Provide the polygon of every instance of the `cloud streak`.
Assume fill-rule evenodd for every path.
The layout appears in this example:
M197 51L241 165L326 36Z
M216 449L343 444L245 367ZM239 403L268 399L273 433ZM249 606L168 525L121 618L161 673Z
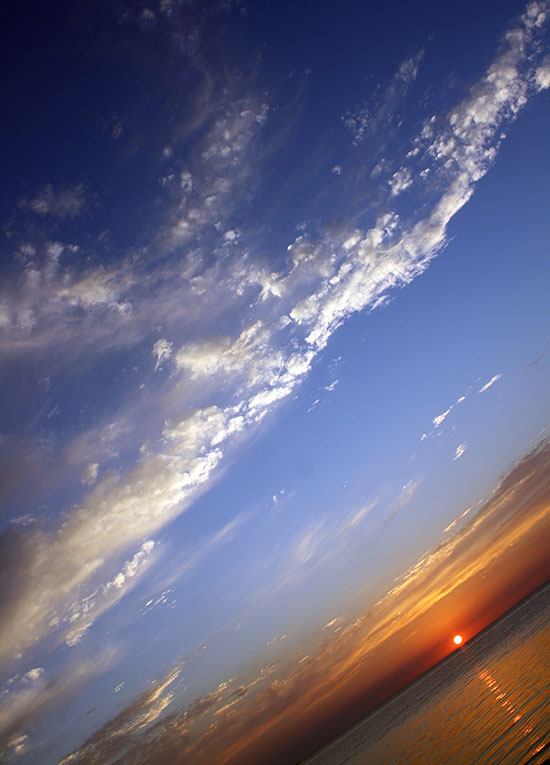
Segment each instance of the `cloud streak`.
M489 389L493 385L502 378L502 374L496 374L486 383L479 389L478 393L482 393Z
M462 443L463 444L459 444L456 448L455 455L452 460L455 461L462 457L466 451L467 447L467 445Z
M53 185L47 185L32 198L28 200L24 200L21 204L39 216L52 216L62 220L74 218L78 216L84 211L86 202L84 186L78 183L77 185L63 189L54 190Z

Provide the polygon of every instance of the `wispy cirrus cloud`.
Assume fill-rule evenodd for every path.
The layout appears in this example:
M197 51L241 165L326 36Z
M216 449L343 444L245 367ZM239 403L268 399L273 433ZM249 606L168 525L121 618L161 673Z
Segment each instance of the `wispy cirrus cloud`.
M433 418L432 422L433 424L436 428L440 426L451 412L453 407L450 407L441 414Z
M395 172L388 183L389 183L391 190L393 196L397 196L413 185L413 179L409 168L402 168Z
M542 90L550 88L550 58L546 56L545 62L537 69L536 74L536 82L539 89Z
M453 458L453 462L457 460L463 456L467 449L467 445L463 443L461 443L456 447L455 454Z
M434 435L454 409L465 401L472 393L473 386L470 386L467 392L461 396L443 412L432 419L432 425L435 427L433 431L424 433L421 438L422 441L431 436ZM477 391L478 394L486 391L495 383L502 378L502 374L499 373L492 378Z
M77 184L73 186L59 189L54 189L52 185L48 185L36 193L36 195L28 199L22 200L21 205L36 214L42 216L51 216L63 220L77 217L84 211L86 203L85 190L83 184Z
M291 588L301 584L310 576L339 562L340 564L352 557L352 548L357 547L364 553L372 547L398 515L407 507L424 482L420 477L407 481L396 495L383 501L379 496L366 502L358 508L338 516L331 515L315 518L289 539L286 553L281 557L278 553L276 562L266 561L270 569L270 578L268 583L260 588L253 596L253 600L262 603L268 602L275 594L286 588Z
M155 371L161 367L162 363L169 360L173 351L173 344L163 337L154 344L152 352L155 357L156 355Z
M81 483L86 486L90 486L94 484L97 479L99 472L99 463L89 463L86 467L82 473L81 478Z
M479 389L478 393L482 393L489 389L493 385L502 378L502 374L499 374L501 373L495 375L486 383Z
M386 128L395 118L396 107L406 94L416 79L420 65L424 56L424 49L421 49L413 56L403 61L384 89L378 90L369 100L356 109L347 111L342 118L346 127L351 131L355 145L361 143L366 137L375 133L382 127Z

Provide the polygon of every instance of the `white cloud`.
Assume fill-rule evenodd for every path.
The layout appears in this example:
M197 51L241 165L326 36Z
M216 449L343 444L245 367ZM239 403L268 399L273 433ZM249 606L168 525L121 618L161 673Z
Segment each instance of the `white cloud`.
M119 481L116 476L108 475L98 482L79 507L70 512L59 529L50 534L30 526L11 543L20 547L18 556L12 558L14 581L5 593L0 624L0 656L5 659L18 655L49 633L57 631L61 640L68 633L74 637L90 621L120 598L122 592L113 583L90 585L97 581L105 565L133 543L155 532L182 511L197 489L207 481L222 456L220 449L211 449L198 454L189 451L184 444L173 443L172 455L156 454L147 456ZM126 579L133 567L121 571ZM202 443L197 435L195 445Z
M369 100L357 109L347 111L342 118L346 127L350 130L353 136L353 143L357 145L374 132L381 128L386 128L393 118L398 104L405 96L417 76L419 67L424 54L423 48L414 56L403 61L394 75L390 80L384 90L376 94Z
M97 618L121 599L133 584L127 581L135 578L137 574L143 573L147 566L148 559L155 544L153 540L147 540L129 561L128 560L114 578L80 601L72 604L62 622L68 625L69 629L65 637L66 646L73 646L79 643Z
M252 397L249 402L249 411L255 412L258 410L265 410L275 403L289 395L292 391L292 386L290 385L263 389Z
M502 377L502 374L498 374L494 376L493 376L490 380L481 387L478 392L479 393L485 392L488 389Z
M410 151L411 157L420 151L448 190L425 220L407 226L392 215L386 224L383 216L371 230L348 235L346 245L348 255L317 246L302 236L289 250L296 268L300 261L300 278L314 274L322 279L321 286L280 309L301 324L311 323L321 314L307 339L319 349L330 334L351 312L383 304L386 291L411 281L445 245L447 223L471 196L473 184L483 176L495 155L502 123L515 117L534 87L536 71L544 78L544 66L528 71L533 40L543 22L533 21L534 5L529 4L516 32L509 34L503 50L466 99L445 118L432 117ZM224 270L218 262L206 277L204 269L190 278L180 276L188 270L158 271L158 283L148 270L145 290L140 270L129 263L115 272L92 270L84 275L66 271L60 279L47 281L43 269L35 272L42 285L33 289L34 299L8 297L2 308L0 321L9 331L8 347L20 348L23 337L28 347L59 345L65 333L92 342L135 342L146 332L152 317L158 325L168 316L172 322L189 314L189 293L201 299L196 305L212 307L228 286L238 292L244 284L259 284L262 301L290 293L289 287L297 285L297 273L278 274L238 255ZM254 142L270 110L261 100L232 98L230 88L220 102L212 105L201 139L200 161L192 174L177 167L173 148L164 157L181 179L180 197L174 201L165 226L150 246L163 254L177 243L189 242L208 226L217 228L219 247L223 246L224 233L236 230L224 223L251 171ZM380 101L386 117L415 78L423 52L402 63ZM407 167L394 174L396 192L410 182ZM188 257L197 267L202 257L198 250ZM155 294L155 306L144 294ZM44 197L49 199L55 195L52 189ZM100 311L112 311L108 318Z
M550 86L550 57L548 57L544 64L540 66L537 70L536 75L536 81L538 89L541 90L548 89Z
M238 281L237 294L243 294L244 290L249 286L256 286L260 287L260 292L259 299L261 303L272 297L281 298L286 290L286 285L281 276L281 275L264 267L252 264L248 265L244 268L235 270L234 279Z
M345 524L344 527L346 530L354 527L361 523L375 506L377 504L377 500L368 503L361 508L355 513L351 515Z
M413 82L416 79L421 62L424 56L424 49L420 49L417 54L408 59L404 60L401 64L398 71L398 75L404 82L409 83Z
M85 207L85 196L83 184L77 184L77 185L63 189L56 190L50 185L45 186L36 196L29 200L25 200L25 205L36 214L44 216L49 215L62 219L78 217Z
M178 420L169 420L162 434L169 440L171 449L176 449L179 454L194 456L220 444L232 435L239 432L244 426L245 422L243 416L239 414L239 407L231 407L224 409L213 406L198 410Z
M432 422L433 424L436 428L440 426L453 409L453 405L446 410L446 411L439 415L433 418Z
M270 375L280 366L281 360L277 354L272 352L269 346L271 332L259 321L248 327L235 339L228 337L216 337L194 343L187 343L178 350L175 357L177 366L188 370L192 376L208 376L221 372L230 372L238 374L246 374L252 384Z
M81 483L86 486L92 486L96 481L98 476L99 470L99 463L89 463L83 472L81 478Z
M462 457L465 452L467 448L467 444L459 444L456 449L455 454L454 458L453 456L453 461L455 461Z
M324 530L324 522L320 521L313 524L295 543L293 549L293 556L295 563L299 566L305 566L327 543L327 536Z
M38 680L43 675L45 670L39 667L31 669L27 671L23 677L24 679L28 679L29 681L34 682Z
M119 280L120 272L110 272L99 268L85 277L66 286L62 285L58 289L56 296L58 300L66 301L69 305L82 307L86 309L92 309L97 306L104 306L118 310L122 314L126 314L132 311L132 304L121 299L121 294L128 288Z
M446 229L449 222L471 197L475 183L483 177L495 157L502 123L517 116L529 93L529 76L522 73L520 63L524 64L533 37L525 26L515 34L508 34L503 51L490 66L486 74L472 89L471 94L452 111L445 121L434 118L426 135L430 140L424 150L431 159L434 168L446 181L446 190L427 217L409 226L402 226L395 215L380 216L375 226L363 234L341 259L334 278L322 284L321 288L298 303L289 314L296 322L312 325L306 340L317 348L323 348L333 332L350 313L373 306L389 289L407 284L426 269L431 259L437 255L446 244ZM421 134L417 139L419 147L425 139Z
M180 184L183 191L187 193L193 191L193 177L189 171L182 171L180 175Z
M172 354L173 350L173 345L174 344L163 338L156 341L153 347L153 355L156 356L155 371L159 369L164 361L169 360Z
M549 9L548 4L543 1L539 2L535 1L529 3L524 14L526 26L530 28L537 27L542 27L548 19Z
M220 93L213 94L204 106L201 122L204 128L194 147L194 172L183 170L175 151L165 152L163 175L179 177L180 184L170 184L157 231L152 239L126 260L119 256L117 267L97 268L92 265L99 259L88 251L86 262L93 264L83 273L82 263L65 262L62 270L42 266L39 252L34 259L32 272L26 267L25 276L35 281L22 287L20 278L14 277L12 284L5 284L0 300L0 332L4 328L0 342L2 350L14 353L52 346L56 353L83 353L87 348L133 346L150 333L151 325L164 326L167 321L181 329L192 325L208 300L205 296L212 293L213 314L219 309L220 282L228 288L227 262L219 260L205 268L201 246L183 253L181 246L193 242L208 227L209 246L228 246L232 242L223 238L223 231L238 231L225 223L243 195L249 193L247 182L255 171L256 139L268 114L268 107L263 101L235 96L235 82ZM49 186L29 201L21 203L45 215L72 216L84 207L84 188L79 186L59 193ZM276 294L279 288L274 283L265 285L265 294ZM228 302L227 290L222 302Z
M456 407L462 403L466 400L467 395L461 395L456 401L455 403L450 405L447 410L432 419L432 423L436 429L440 427L452 411ZM428 433L423 433L420 440L423 441L433 435L434 435L435 431L433 430Z
M389 183L392 195L397 196L411 186L413 182L410 169L405 167L403 167L396 171L388 183Z

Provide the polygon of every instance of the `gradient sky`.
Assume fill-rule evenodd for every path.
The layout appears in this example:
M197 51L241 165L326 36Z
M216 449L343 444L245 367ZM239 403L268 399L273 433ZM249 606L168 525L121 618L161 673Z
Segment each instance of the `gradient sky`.
M373 6L354 2L196 2L183 0L21 4L9 10L3 31L3 155L0 332L2 411L0 429L0 753L14 763L106 762L133 757L150 762L296 762L450 651L453 633L470 637L549 577L547 543L550 490L549 218L550 1Z

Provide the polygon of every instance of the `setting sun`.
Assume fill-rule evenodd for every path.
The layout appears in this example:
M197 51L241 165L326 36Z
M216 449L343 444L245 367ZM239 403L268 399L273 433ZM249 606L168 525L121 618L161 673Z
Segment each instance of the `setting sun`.
M456 635L453 637L453 641L456 645L460 645L463 641L463 639L461 635Z

